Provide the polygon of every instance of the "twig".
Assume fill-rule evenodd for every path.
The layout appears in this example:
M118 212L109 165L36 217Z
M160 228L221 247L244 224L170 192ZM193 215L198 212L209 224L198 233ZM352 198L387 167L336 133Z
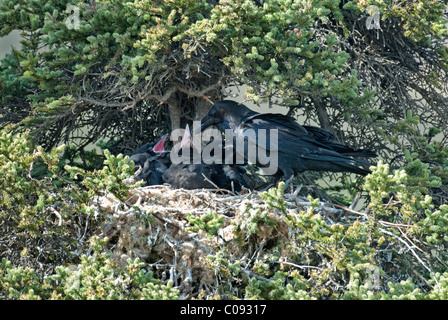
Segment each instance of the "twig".
M268 260L275 263L284 264L290 265L301 269L315 269L321 271L324 269L319 267L307 265L299 265L291 262L283 261L274 261Z
M176 288L177 286L177 271L178 251L178 243L174 243L165 237L163 237L163 240L170 246L174 253L173 259L173 263L170 269L170 279L174 284Z
M223 189L219 187L209 179L206 177L204 173L202 173L202 175L206 181L213 185L218 191L224 192L234 195L236 194L231 191L226 189Z
M162 217L159 213L155 212L152 212L152 216L153 216L158 219L164 223L168 224L175 227L176 228L183 231L184 229L183 225L181 225L178 223L172 221L166 218Z
M416 253L410 245L404 240L400 237L394 234L393 233L381 228L378 228L381 232L385 233L394 237L404 244L411 252L416 258L423 267L428 270L436 283L437 285L438 283L437 279L432 275L434 274L433 272Z
M108 102L92 99L88 97L81 96L79 99L91 104L104 107L119 108L123 107L129 109L129 108L134 106L138 101L135 100L131 102L116 103Z
M333 206L340 208L346 211L360 215L369 219L373 219L373 218L365 213L359 212L340 205L335 204L331 203L326 203L326 205ZM420 226L403 224L393 223L381 220L378 220L377 222L383 225L391 226L396 227L411 227L420 228Z
M358 192L352 202L348 208L351 210L353 210L356 206L360 198L360 192Z
M59 220L58 226L60 226L58 227L62 226L62 224L63 220L61 215L60 214L56 209L51 206L48 208L56 215Z
M416 248L423 253L425 252L421 249L411 241L407 235L399 228L398 228L402 235Z
M242 269L246 274L248 277L252 277L251 276L259 280L260 280L268 282L274 281L271 279L269 279L261 276L245 268L241 267L241 271Z

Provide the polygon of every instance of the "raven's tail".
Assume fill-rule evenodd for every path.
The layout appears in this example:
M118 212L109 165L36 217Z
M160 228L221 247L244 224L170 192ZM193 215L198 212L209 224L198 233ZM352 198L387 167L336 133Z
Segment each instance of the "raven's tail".
M344 155L337 156L335 155L307 155L308 170L322 171L341 172L349 172L362 175L366 175L372 172L368 169L370 165L368 162L358 159L351 158Z
M305 128L308 132L318 143L323 144L324 147L337 152L345 156L362 157L367 157L365 158L373 157L377 157L376 153L372 151L361 149L354 149L350 147L346 146L335 141L335 136L331 133L324 129L318 127L312 126L308 126L304 125L303 128Z
M364 175L364 176L369 174L372 172L368 168L369 165L364 163L359 163L357 159L355 163L347 162L341 163L335 163L335 165L340 166L342 170L340 171L346 171L351 172L357 174ZM354 164L356 163L357 164L361 166L358 166Z

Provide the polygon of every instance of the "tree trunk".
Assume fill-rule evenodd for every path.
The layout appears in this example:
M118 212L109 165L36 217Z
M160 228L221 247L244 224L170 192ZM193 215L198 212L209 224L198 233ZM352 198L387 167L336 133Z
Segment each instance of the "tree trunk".
M313 99L314 105L316 109L317 114L320 126L324 129L332 133L334 133L334 131L330 124L329 117L325 104L320 97L318 97Z
M194 121L200 121L208 112L212 106L212 105L209 101L205 100L207 99L199 98L196 103ZM214 93L213 97L216 96Z
M170 117L171 123L171 130L179 129L180 128L181 120L181 108L179 100L172 98L170 98L167 103L169 108Z

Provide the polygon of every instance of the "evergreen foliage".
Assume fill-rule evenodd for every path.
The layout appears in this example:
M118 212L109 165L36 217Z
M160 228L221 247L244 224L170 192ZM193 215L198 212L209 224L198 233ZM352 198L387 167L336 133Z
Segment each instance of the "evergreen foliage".
M19 29L23 38L21 48L12 50L0 63L0 297L4 299L178 299L188 297L208 299L444 299L448 297L448 216L447 193L448 177L447 116L446 107L448 55L446 40L445 0L383 1L252 0L86 1L1 0L0 5L0 37ZM369 175L356 181L345 175L331 187L309 189L309 184L322 176L309 172L297 178L304 184L301 193L308 197L304 209L292 208L282 184L260 194L261 202L244 202L240 209L242 218L232 220L231 229L236 235L230 240L223 239L223 226L230 217L211 210L200 215L188 214L179 229L193 239L199 234L219 243L219 248L211 251L200 266L215 276L214 285L193 282L188 275L180 286L158 271L155 265L167 258L154 251L145 259L133 258L121 265L111 253L115 238L98 237L111 223L111 213L99 210L98 197L112 194L123 208L129 208L129 194L140 186L130 182L135 167L123 153L202 116L209 102L228 95L227 86L247 85L246 97L257 103L269 103L288 107L290 115L304 116L306 123L316 123L335 134L339 142L377 151L381 156ZM164 217L133 207L148 229ZM370 29L366 21L378 12L380 29ZM364 203L359 210L351 206L359 194ZM101 147L101 155L85 147L94 144Z

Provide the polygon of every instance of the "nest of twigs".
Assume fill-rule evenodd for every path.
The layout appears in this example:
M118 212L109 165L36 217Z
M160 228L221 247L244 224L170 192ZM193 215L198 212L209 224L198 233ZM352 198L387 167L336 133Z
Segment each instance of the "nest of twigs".
M138 258L148 264L163 279L171 279L181 291L183 297L190 297L198 294L202 289L213 295L209 290L218 290L212 285L218 283L218 271L206 258L220 250L230 251L236 261L245 261L249 264L251 259L262 251L264 246L272 240L276 243L283 243L286 249L290 233L289 227L280 214L268 206L258 192L249 191L237 195L225 190L200 189L196 190L174 189L167 185L161 186L149 186L132 189L126 201L122 203L111 194L96 198L97 209L109 216L109 223L104 226L102 236L109 238L109 248L112 255L119 263L125 264L129 258ZM267 211L269 219L276 222L275 227L260 224L255 241L249 241L247 234L237 228L247 217L243 216L248 211L248 207L258 206ZM222 226L213 237L204 230L191 230L190 217L200 217L211 212L216 212L222 219ZM296 214L310 205L308 199L300 196L297 192L284 195L289 211ZM328 213L328 223L332 223L330 216L343 210L322 205L322 212ZM263 278L244 268L248 277Z

